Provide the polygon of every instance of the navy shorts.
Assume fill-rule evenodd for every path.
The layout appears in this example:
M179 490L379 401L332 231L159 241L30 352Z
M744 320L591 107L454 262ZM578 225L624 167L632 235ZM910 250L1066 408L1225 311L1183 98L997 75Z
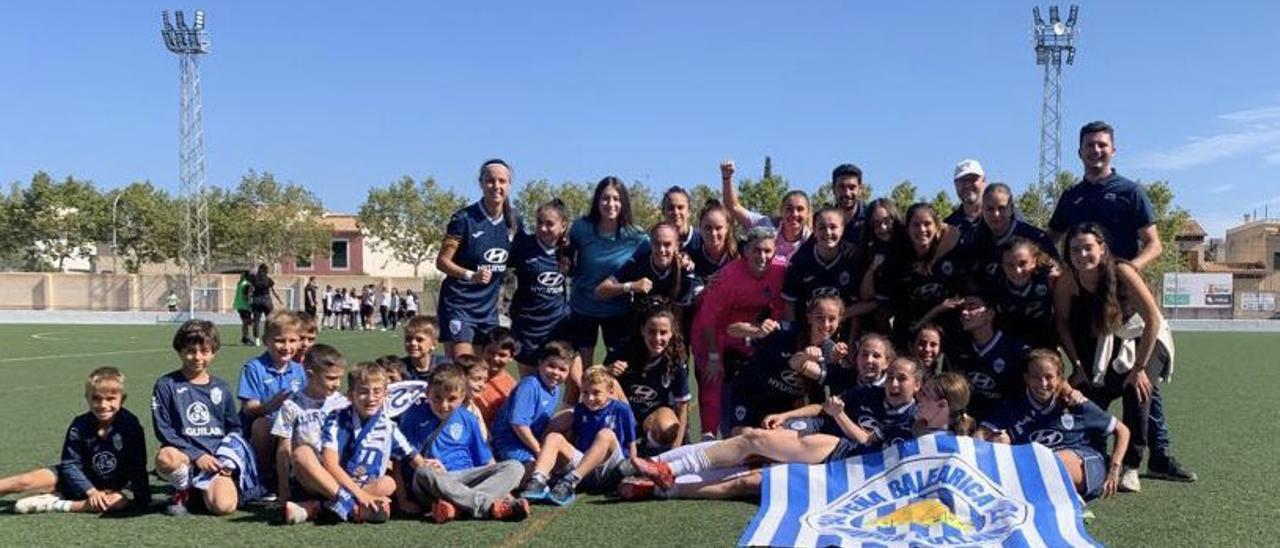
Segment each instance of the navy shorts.
M626 351L633 332L633 318L631 314L627 313L611 318L599 318L583 315L573 311L568 318L568 329L571 338L570 342L577 348L595 346L597 339L597 333L602 333L606 352L604 363L609 363L610 358L616 358ZM594 362L593 357L583 357L584 363Z
M771 392L751 382L743 376L739 376L733 386L730 423L730 428L749 427L760 427L766 416L790 411L802 406L802 398L781 398Z
M447 312L442 306L438 311L438 322L441 342L452 343L475 343L483 340L491 330L498 326L496 322L480 322L459 318Z
M519 328L518 320L513 319L513 336L517 343L517 350L515 357L516 363L533 366L538 363L543 346L550 341L559 340L573 343L573 337L568 328L570 322L567 316L556 321L555 325L550 329L540 329L533 333L526 332Z
M1085 491L1082 496L1086 500L1092 500L1101 496L1107 473L1107 462L1103 455L1094 449L1086 447L1085 448L1071 449L1081 461L1084 475Z

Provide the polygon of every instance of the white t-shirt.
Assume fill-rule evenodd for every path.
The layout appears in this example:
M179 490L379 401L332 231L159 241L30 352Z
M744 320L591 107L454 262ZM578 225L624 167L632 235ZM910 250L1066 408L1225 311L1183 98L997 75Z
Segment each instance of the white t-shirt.
M349 401L342 394L334 393L322 400L315 399L299 391L286 400L277 411L272 424L271 433L274 437L291 439L292 447L309 446L319 454L321 450L321 437L324 420L331 412L349 406Z

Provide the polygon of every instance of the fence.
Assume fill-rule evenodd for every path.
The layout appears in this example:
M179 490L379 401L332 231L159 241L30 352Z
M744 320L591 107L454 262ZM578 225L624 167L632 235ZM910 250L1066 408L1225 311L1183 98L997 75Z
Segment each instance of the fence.
M194 308L199 311L218 313L232 311L236 284L240 278L236 275L211 275L199 277L189 292L185 277L177 275L145 275L58 273L0 273L0 309L19 310L151 311L167 310L166 300L171 292L177 295L180 309L187 309L189 299L194 299ZM360 287L370 284L403 290L410 289L422 295L422 310L434 310L436 292L428 288L438 288L438 282L411 277L345 276L315 276L321 293L327 285L338 287ZM289 308L301 309L301 294L309 276L281 275L274 276L276 291Z

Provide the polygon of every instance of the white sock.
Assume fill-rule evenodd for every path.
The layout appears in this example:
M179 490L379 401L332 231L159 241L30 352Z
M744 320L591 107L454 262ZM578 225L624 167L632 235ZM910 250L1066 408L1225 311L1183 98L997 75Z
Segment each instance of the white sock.
M64 499L60 499L53 503L50 511L57 512L71 512L72 501Z
M166 478L173 487L179 491L184 491L190 488L190 469L189 465L184 464L170 473L168 477Z
M689 474L697 474L704 470L710 468L710 462L705 447L699 447L690 451L669 463L672 471L675 476L679 476Z

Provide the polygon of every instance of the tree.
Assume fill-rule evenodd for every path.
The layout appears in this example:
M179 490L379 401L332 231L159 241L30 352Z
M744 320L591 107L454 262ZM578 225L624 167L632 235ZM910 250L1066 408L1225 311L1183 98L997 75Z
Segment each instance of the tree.
M835 207L834 192L831 184L827 183L819 184L817 189L811 196L811 206L814 211L827 207Z
M520 211L527 229L532 231L535 225L537 208L555 198L559 198L565 205L565 209L570 222L579 217L586 214L589 204L593 188L584 183L580 184L567 181L563 182L558 185L552 185L546 179L533 180L521 186L515 197L516 202L515 206Z
M650 189L642 181L634 181L627 186L634 224L639 227L646 230L661 220L661 212L658 200Z
M1060 171L1054 181L1048 185L1042 185L1038 182L1030 185L1015 199L1018 211L1024 221L1038 227L1045 228L1062 193L1077 181L1077 177L1068 171Z
M44 261L51 263L59 270L63 269L68 258L92 258L96 241L104 222L104 208L102 196L90 182L69 176L61 182L56 182L45 172L36 172L29 187L23 189L17 202L12 205L6 235L17 245L25 248L25 258L28 266L37 267Z
M1149 184L1138 182L1144 187L1157 219L1156 224L1162 246L1162 252L1158 258L1147 265L1143 272L1144 277L1150 287L1154 289L1157 295L1157 302L1160 302L1163 289L1163 280L1165 272L1176 272L1185 271L1188 266L1178 247L1176 237L1190 218L1190 214L1184 208L1174 206L1174 194L1170 185L1165 181L1156 181Z
M444 236L447 225L454 212L466 205L466 200L451 190L441 188L434 179L428 178L417 184L410 176L405 176L386 187L372 187L358 212L359 227L375 239L374 246L390 251L396 260L413 266L415 276L419 276L419 267L434 257Z
M114 256L124 259L124 269L130 273L138 273L142 264L163 262L170 258L177 258L180 252L182 221L178 204L162 189L157 188L149 182L134 182L103 197L106 204L116 204L114 217L109 209L106 215L107 222L98 240L115 243Z
M896 207L900 213L905 213L910 206L918 201L917 194L917 188L910 180L904 180L890 190L889 198L894 202Z
M270 172L257 173L251 169L242 179L231 198L234 209L229 213L242 224L227 231L233 240L232 248L240 252L241 256L253 262L273 263L302 256L328 255L332 237L332 228L322 221L324 210L322 203L312 192L295 183L279 184Z
M690 206L691 216L696 216L707 202L711 200L717 200L723 202L719 192L704 184L699 184L689 189L690 195ZM696 224L698 220L694 219L690 222Z
M942 219L948 216L956 209L956 205L951 200L950 195L944 190L940 190L934 197L931 203L935 210Z

